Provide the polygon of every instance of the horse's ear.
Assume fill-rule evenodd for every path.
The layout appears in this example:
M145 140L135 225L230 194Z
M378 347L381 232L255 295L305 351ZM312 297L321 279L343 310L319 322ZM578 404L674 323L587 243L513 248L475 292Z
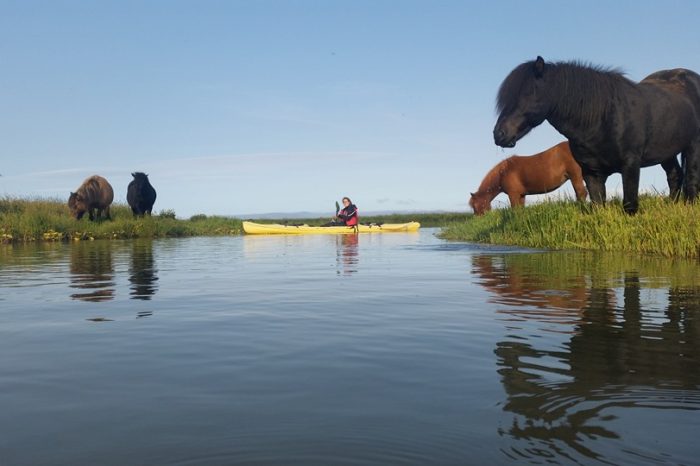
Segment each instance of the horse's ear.
M545 63L544 59L540 56L538 56L534 63L534 71L535 75L537 78L541 78L544 72L545 67Z
M475 193L471 192L470 193L470 194L472 197L475 196Z

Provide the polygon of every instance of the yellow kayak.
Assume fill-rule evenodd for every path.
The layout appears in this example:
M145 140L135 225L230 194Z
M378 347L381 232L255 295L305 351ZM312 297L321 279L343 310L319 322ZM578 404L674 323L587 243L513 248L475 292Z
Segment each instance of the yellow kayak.
M295 226L291 225L271 224L261 224L247 221L243 221L243 229L246 234L342 234L365 233L409 232L416 232L420 227L420 223L416 222L412 222L399 224L382 224L358 225L357 227L337 226L332 226L328 227L303 225Z

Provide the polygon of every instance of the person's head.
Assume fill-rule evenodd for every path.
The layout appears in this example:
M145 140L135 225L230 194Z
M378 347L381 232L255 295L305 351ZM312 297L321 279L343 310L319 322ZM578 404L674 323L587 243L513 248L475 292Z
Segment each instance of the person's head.
M343 205L347 207L348 206L352 204L352 202L349 197L343 197L342 200Z

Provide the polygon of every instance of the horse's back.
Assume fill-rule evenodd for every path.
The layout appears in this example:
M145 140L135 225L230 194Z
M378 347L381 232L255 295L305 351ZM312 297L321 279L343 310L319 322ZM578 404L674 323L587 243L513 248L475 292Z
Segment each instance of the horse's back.
M644 78L640 83L649 82L663 82L674 85L678 85L684 87L693 86L697 89L700 84L700 74L697 73L689 69L683 68L674 68L676 69L661 70L653 73Z
M557 145L552 148L553 150L554 156L561 163L566 166L567 171L571 174L571 172L581 174L582 171L580 166L574 157L572 152L568 141L565 141Z
M112 203L114 194L113 193L113 189L109 182L104 178L98 175L94 175L87 178L83 183L81 187L83 191L83 196L90 201L90 203L104 207L108 206Z
M509 159L511 166L509 173L513 175L526 191L531 194L539 194L549 192L556 189L571 177L570 171L577 170L580 174L580 168L574 159L567 140L540 153L530 156L513 156Z
M660 87L668 91L682 94L689 98L694 106L700 118L700 74L688 69L682 68L675 68L677 69L661 70L651 74L642 80L639 84L647 84Z

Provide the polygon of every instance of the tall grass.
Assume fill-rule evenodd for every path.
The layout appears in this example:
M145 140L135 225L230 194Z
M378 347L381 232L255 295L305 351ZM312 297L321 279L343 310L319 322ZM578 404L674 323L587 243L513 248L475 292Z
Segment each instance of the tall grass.
M451 224L441 233L442 237L449 239L550 249L574 249L629 252L639 254L658 254L669 257L700 258L700 204L687 204L656 196L642 196L639 211L635 216L626 215L622 210L621 202L618 198L602 206L566 201L545 202L523 208L494 210L481 217L475 217L469 221Z
M80 222L71 217L66 202L54 199L23 199L6 197L0 199L0 242L56 241L65 240L146 238L165 237L221 235L233 235L242 233L241 220L223 217L196 216L189 220L176 219L173 211L166 211L150 217L134 218L128 206L116 204L111 207L112 220L90 222L86 215Z

